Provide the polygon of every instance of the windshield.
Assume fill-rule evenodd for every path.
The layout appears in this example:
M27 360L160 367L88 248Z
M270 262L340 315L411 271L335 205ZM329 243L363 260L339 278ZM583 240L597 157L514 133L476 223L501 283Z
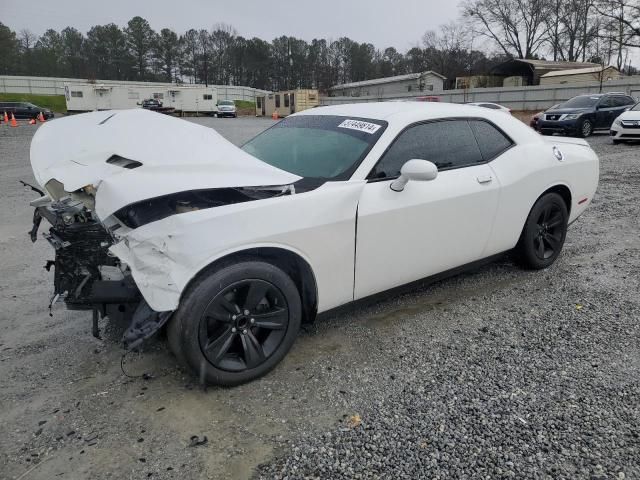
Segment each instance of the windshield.
M557 108L561 109L570 108L585 108L592 107L596 105L600 98L601 97L595 96L584 95L575 97L559 105Z
M640 111L640 103L638 103L634 106L629 110L636 111Z
M232 101L221 101L220 100L219 105L224 106L234 106L234 102Z
M384 121L350 117L315 115L304 115L285 119L251 140L242 147L248 153L271 165L302 177L341 180L348 179L364 157L379 138L388 124Z

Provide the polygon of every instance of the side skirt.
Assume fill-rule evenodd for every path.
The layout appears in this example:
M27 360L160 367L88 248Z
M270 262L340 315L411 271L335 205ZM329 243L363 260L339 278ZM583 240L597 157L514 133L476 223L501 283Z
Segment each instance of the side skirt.
M316 320L321 320L339 314L348 312L358 308L369 306L418 289L461 274L470 272L492 263L506 256L511 251L507 251L476 261L427 277L381 292L373 294L338 307L322 312L317 315Z

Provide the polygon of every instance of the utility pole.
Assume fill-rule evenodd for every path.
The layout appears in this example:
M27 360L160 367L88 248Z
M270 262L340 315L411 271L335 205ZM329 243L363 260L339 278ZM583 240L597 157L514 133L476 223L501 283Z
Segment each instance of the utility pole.
M291 78L292 74L293 60L291 50L291 41L289 37L288 39L288 64L289 64L287 80L287 90L291 90Z

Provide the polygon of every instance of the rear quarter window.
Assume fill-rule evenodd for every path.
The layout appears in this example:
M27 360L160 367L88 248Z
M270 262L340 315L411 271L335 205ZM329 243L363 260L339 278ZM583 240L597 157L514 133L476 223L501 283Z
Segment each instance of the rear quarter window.
M485 161L489 161L495 158L511 147L513 145L513 141L493 125L486 121L478 120L470 120L469 122L474 133L484 160Z

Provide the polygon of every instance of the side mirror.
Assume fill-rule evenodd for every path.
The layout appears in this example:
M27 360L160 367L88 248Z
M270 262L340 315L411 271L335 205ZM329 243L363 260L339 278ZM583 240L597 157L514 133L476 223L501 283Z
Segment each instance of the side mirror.
M402 191L410 180L415 181L428 181L433 180L437 177L438 171L437 166L430 161L418 159L413 159L406 162L401 168L399 177L391 183L390 188L394 191L398 192Z

